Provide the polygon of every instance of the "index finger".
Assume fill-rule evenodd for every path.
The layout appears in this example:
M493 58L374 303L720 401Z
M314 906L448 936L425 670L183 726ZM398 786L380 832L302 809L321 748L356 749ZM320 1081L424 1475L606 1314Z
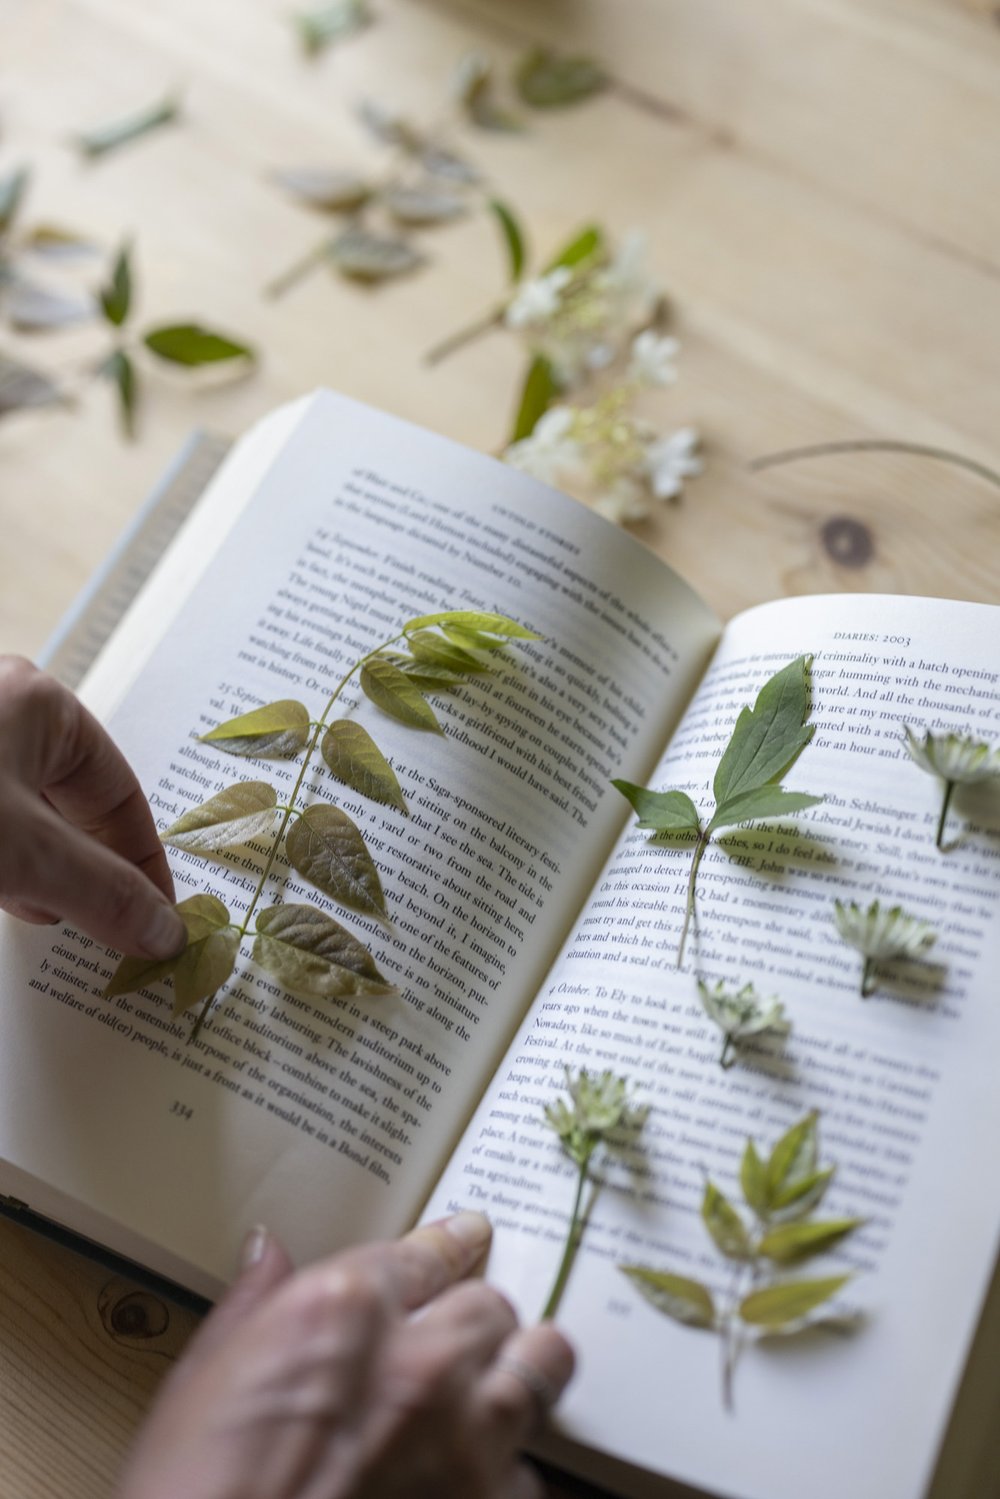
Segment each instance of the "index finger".
M349 1257L360 1256L364 1267L377 1277L390 1301L398 1311L413 1311L425 1305L449 1287L469 1275L481 1262L490 1242L492 1229L488 1219L480 1213L462 1212L417 1228L397 1241L372 1245L351 1252ZM340 1271L349 1256L341 1256L330 1263Z

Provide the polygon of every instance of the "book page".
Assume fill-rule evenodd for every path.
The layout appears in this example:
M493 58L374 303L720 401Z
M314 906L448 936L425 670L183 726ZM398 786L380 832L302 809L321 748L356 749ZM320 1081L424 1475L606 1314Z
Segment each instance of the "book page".
M541 1116L559 1092L565 1064L626 1074L652 1110L638 1144L609 1162L559 1318L579 1347L582 1370L565 1403L564 1432L649 1470L740 1499L885 1499L923 1494L996 1255L1000 1218L993 1143L1000 1135L1000 1016L996 979L1000 953L1000 782L955 792L943 853L934 846L942 784L914 765L902 745L902 723L1000 741L1000 613L986 606L857 596L787 601L754 610L733 621L650 786L685 789L708 818L714 769L741 707L794 655L812 653L812 719L817 731L782 783L827 799L796 818L721 834L705 854L697 884L699 923L681 971L674 967L692 848L655 839L631 823L511 1048L428 1210L466 1205L490 1212L498 1230L489 1272L528 1316L538 1316L556 1272L576 1177ZM808 1262L795 1276L854 1275L834 1307L857 1326L747 1345L736 1363L733 1411L723 1406L718 1334L677 1324L646 1303L616 1267L632 1262L702 1280L723 1307L732 1293L732 1268L713 1247L699 1216L706 1175L741 1205L738 1170L748 1135L765 1151L808 1110L820 1110L821 1162L839 1169L818 1217L862 1217L866 1223L834 1253ZM872 997L860 997L861 956L837 935L833 899L901 906L939 932L927 960L884 964ZM727 1071L719 1066L721 1038L699 1004L695 975L781 998L794 1027L788 1039L761 1038ZM642 782L625 756L621 773Z
M398 635L405 619L450 608L507 613L542 636L497 655L495 670L434 701L444 735L407 729L374 708L350 680L337 709L364 724L397 772L411 815L369 803L333 779L317 755L305 784L307 797L336 802L360 827L381 873L391 925L343 911L279 862L261 903L312 901L367 944L396 996L325 1004L291 996L244 955L199 1039L189 1041L191 1017L173 1018L167 985L108 1001L100 997L115 960L69 929L38 931L3 923L0 957L7 992L0 1017L0 1054L18 1061L0 1092L7 1185L39 1212L79 1197L99 1238L107 1235L209 1294L230 1272L243 1232L264 1220L304 1259L411 1223L622 824L624 809L607 783L622 753L652 765L666 726L688 700L719 631L711 613L651 555L570 500L499 464L347 401L324 394L267 425L263 475L244 447L234 456L241 481L225 480L194 517L92 675L85 692L139 773L161 828L234 781L266 779L286 802L299 773L299 761L237 759L197 737L224 719L276 698L299 697L316 717L355 661ZM170 850L178 898L209 890L242 920L268 853L261 843L214 861Z

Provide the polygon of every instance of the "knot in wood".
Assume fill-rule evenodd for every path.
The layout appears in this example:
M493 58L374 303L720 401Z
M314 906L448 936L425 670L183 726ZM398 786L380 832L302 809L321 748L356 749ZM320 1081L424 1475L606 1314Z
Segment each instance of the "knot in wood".
M835 516L826 521L821 528L820 534L824 549L829 557L840 566L848 568L862 568L870 562L874 554L874 541L870 528L864 523L848 516Z
M170 1319L167 1307L160 1299L148 1292L134 1291L120 1296L104 1313L104 1319L109 1331L116 1337L134 1340L147 1340L161 1336L168 1328Z

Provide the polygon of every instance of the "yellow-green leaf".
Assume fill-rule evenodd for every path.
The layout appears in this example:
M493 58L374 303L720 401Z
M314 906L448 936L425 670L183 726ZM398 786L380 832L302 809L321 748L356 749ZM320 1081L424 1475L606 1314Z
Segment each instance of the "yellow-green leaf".
M161 835L166 844L195 853L210 854L238 847L273 830L277 797L274 787L260 781L246 781L229 786L199 806L186 812Z
M578 102L606 88L609 82L607 72L595 61L583 56L570 57L557 55L545 49L536 49L526 56L518 66L515 77L516 86L522 99L534 108L555 108Z
M607 255L607 246L604 232L599 225L590 225L575 234L545 266L545 272L562 267L572 268L594 258L604 259Z
M352 996L391 995L397 991L379 972L368 950L344 928L316 907L303 903L279 905L260 912L256 920L257 933L252 957L292 993L311 999L335 999Z
M787 1220L801 1217L818 1207L835 1174L836 1168L832 1166L794 1180L775 1196L772 1205L772 1217Z
M353 720L344 719L334 723L327 729L321 744L321 753L326 764L336 778L364 796L407 813L406 803L396 774L366 730Z
M850 1275L841 1275L828 1278L786 1282L750 1293L739 1305L739 1314L744 1322L753 1326L771 1329L778 1329L800 1321L816 1308L836 1294L851 1279Z
M526 256L524 233L518 220L508 205L499 199L490 198L487 205L500 226L508 256L511 281L515 283L520 279L524 267Z
M105 997L112 997L146 987L173 973L188 947L229 923L229 914L224 904L216 897L206 892L188 898L178 903L176 909L187 930L187 945L175 957L165 960L130 957L124 958L104 991Z
M509 441L513 443L529 437L539 421L555 400L560 391L551 361L542 354L535 354L527 370Z
M652 1270L638 1265L618 1266L648 1301L660 1311L682 1324L709 1329L715 1324L715 1307L711 1291L700 1282L680 1275Z
M183 953L173 975L175 995L173 1013L176 1017L217 991L229 978L233 971L240 943L240 932L228 924L225 928L211 932L200 940L189 945Z
M292 700L279 700L248 712L223 723L201 737L202 741L216 744L228 753L246 757L266 758L291 757L300 751L308 739L310 720L309 712L302 703Z
M398 237L376 234L359 226L351 226L333 239L326 248L327 257L341 274L351 279L374 283L384 281L412 271L424 263L425 257L408 242Z
M398 184L386 189L383 195L383 200L390 214L401 224L409 226L430 226L451 221L468 213L469 200L460 193L432 182L426 185L410 185Z
M419 630L408 636L408 644L415 660L422 664L440 667L461 674L481 674L490 672L490 666L471 653L431 630Z
M286 835L286 852L292 867L324 893L353 910L386 919L386 906L379 875L357 826L341 809L326 805L313 805L293 822Z
M360 685L365 694L374 704L391 717L410 727L443 732L435 714L412 679L408 678L398 667L385 658L375 657L367 662L360 672Z
M792 1222L773 1227L759 1243L759 1252L778 1264L793 1264L831 1249L864 1221L855 1217L817 1222Z
M741 1185L746 1202L757 1215L764 1216L770 1207L766 1166L760 1157L752 1140L748 1140L742 1157L740 1176Z
M719 1250L729 1258L743 1260L752 1258L752 1248L747 1232L740 1215L724 1195L709 1180L705 1187L701 1210L702 1219L708 1231Z
M311 207L326 212L354 211L370 199L374 190L370 181L357 173L339 169L302 168L281 170L275 174L275 180L285 189Z
M411 619L402 627L406 633L433 627L450 625L459 629L471 630L508 639L522 639L533 640L541 638L536 632L503 615L478 611L458 610L440 612Z
M189 368L237 360L253 361L256 357L253 348L196 323L185 323L158 327L147 331L143 337L144 344L153 354L167 362Z
M817 1113L812 1111L788 1130L778 1141L772 1150L767 1166L769 1196L772 1202L816 1172L818 1154Z

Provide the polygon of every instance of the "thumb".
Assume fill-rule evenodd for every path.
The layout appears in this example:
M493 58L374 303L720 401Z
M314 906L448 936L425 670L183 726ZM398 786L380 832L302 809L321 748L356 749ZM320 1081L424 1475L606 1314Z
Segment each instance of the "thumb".
M191 1343L181 1367L191 1369L197 1366L217 1348L293 1271L292 1262L283 1245L262 1225L250 1229L242 1246L238 1278L208 1316Z

